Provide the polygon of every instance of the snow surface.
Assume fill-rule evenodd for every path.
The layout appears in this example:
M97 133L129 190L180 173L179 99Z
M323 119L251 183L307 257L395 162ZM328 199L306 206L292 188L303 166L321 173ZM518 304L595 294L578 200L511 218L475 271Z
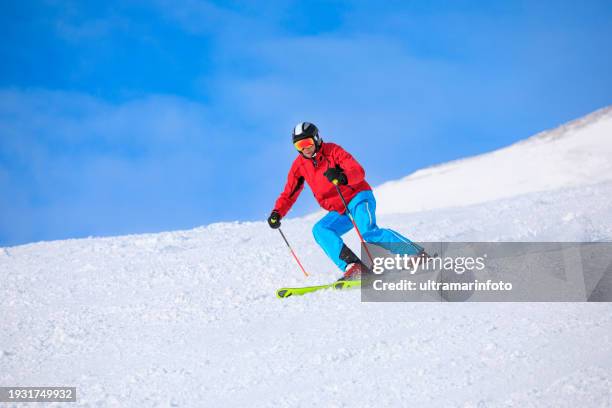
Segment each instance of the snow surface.
M607 107L553 130L542 133L497 151L420 170L400 180L386 183L376 189L379 213L403 213L484 202L530 192L552 190L612 180L612 107Z
M278 287L328 282L339 274L313 241L310 230L317 214L283 222L283 228L312 275L308 280L300 274L277 232L270 230L265 222L221 223L191 230L152 234L46 242L0 249L0 386L78 386L79 403L65 406L107 407L341 406L484 407L612 407L612 304L594 303L360 303L360 291L322 292L280 300L273 295ZM544 192L525 185L511 197L479 197L480 203L453 201L447 208L418 212L407 201L405 210L379 216L379 225L390 226L419 241L483 241L612 240L612 181L579 179L577 171ZM593 129L609 132L609 109L585 122L511 146L512 154L548 147L555 160L576 154L601 158L611 142ZM472 159L428 170L428 183L445 189L451 173L457 178L477 160L481 169L488 160L487 155ZM399 199L412 178L396 183ZM504 166L494 166L487 172L505 174ZM582 148L576 135L589 133ZM348 243L356 246L356 236L351 232ZM598 160L602 172L610 163Z

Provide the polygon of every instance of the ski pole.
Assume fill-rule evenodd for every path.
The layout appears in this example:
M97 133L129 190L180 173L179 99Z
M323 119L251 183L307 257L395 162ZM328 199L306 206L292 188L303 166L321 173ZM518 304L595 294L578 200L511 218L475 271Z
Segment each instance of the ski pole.
M298 258L279 226L278 230L289 249L292 255L298 264L305 276L308 277L309 275L304 268Z
M374 260L361 233L348 207L348 205L338 185L338 180L334 179L332 182L334 185L345 207L347 213L357 233L360 240L366 251L366 252L372 263L373 266Z
M359 230L349 209L347 203L342 194L339 188L338 184L338 180L333 180L332 182L335 186L338 193L346 209L347 214L348 214L351 221L371 261L374 263L373 258ZM424 248L410 241L409 243L417 250L417 253L424 253L428 256L425 252ZM437 256L437 252L434 256Z

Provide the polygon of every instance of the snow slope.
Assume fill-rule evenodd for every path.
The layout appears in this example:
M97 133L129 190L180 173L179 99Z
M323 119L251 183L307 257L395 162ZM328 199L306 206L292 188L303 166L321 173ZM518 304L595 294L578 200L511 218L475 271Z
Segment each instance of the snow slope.
M376 189L379 213L404 213L445 207L478 203L525 193L591 184L612 180L612 107L608 107L552 130L540 133L532 137L497 151L420 170L400 180L386 183Z
M80 407L348 406L482 407L612 407L612 305L605 303L509 303L505 304L361 303L359 292L321 292L300 298L276 299L273 292L280 286L330 281L337 272L312 240L310 229L317 215L283 221L284 230L313 276L307 280L301 276L277 232L270 230L265 222L215 224L193 230L141 235L46 242L0 249L0 385L69 385L78 387ZM612 240L612 181L526 193L481 203L427 211L381 215L378 223L391 226L417 240ZM349 234L349 244L356 245L355 234Z

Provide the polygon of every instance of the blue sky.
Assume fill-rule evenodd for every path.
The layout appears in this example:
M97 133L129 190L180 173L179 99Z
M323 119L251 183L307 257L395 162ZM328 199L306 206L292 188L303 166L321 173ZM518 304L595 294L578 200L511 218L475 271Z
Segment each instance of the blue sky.
M324 138L342 144L362 162L373 185L402 177L421 167L492 150L612 104L612 3L608 1L429 1L288 1L257 2L160 0L115 2L9 1L0 6L0 247L33 241L190 228L218 221L265 219L283 185L287 170L295 154L289 136L294 123L305 120L318 124ZM302 215L317 208L306 190L291 215Z

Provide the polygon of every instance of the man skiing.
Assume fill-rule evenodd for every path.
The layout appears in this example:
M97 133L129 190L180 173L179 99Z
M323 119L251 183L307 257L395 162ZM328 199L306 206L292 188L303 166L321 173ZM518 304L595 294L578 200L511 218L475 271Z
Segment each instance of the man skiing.
M393 230L380 228L376 224L376 202L370 186L365 179L365 171L355 159L339 145L323 141L316 126L308 122L301 122L294 127L292 134L293 144L299 153L289 171L284 191L280 194L268 219L269 226L275 229L280 227L280 221L289 211L303 189L304 181L308 184L321 207L329 211L324 217L315 224L312 231L316 241L328 256L343 272L343 279L349 280L358 279L366 269L361 261L344 243L341 236L351 230L353 226L341 197L336 188L336 184L348 205L348 209L365 241L369 243L389 243L412 244L409 240ZM410 245L412 254L416 254L416 246Z

